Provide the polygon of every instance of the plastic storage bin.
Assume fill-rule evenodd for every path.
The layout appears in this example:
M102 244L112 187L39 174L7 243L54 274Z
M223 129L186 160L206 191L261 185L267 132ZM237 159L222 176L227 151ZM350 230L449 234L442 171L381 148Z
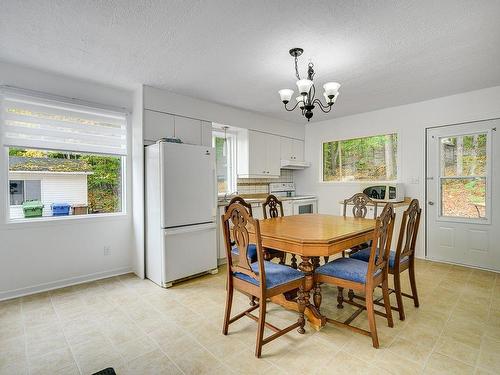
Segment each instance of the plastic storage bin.
M25 218L42 217L43 208L44 206L42 202L37 200L33 200L31 201L25 201L22 206L23 208L24 216Z
M80 204L82 205L73 205L72 208L72 214L75 215L84 215L88 214L88 206L86 205Z
M52 211L52 215L55 216L65 216L69 215L70 207L71 207L70 204L66 203L54 203L51 205Z

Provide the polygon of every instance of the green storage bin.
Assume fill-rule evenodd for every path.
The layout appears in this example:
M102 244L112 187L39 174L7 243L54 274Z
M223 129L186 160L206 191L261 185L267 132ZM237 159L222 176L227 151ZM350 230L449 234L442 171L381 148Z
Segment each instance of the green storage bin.
M25 201L22 206L23 208L25 218L42 217L43 208L44 206L42 202L37 200L34 200L30 201Z

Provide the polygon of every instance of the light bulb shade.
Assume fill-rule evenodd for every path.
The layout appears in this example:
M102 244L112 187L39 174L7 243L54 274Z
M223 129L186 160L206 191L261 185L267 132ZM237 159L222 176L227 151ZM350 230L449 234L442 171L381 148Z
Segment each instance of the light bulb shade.
M333 103L335 103L338 98L338 97L340 94L340 92L337 92L334 97L333 99Z
M326 92L324 92L323 95L327 103L329 103L331 100L328 96Z
M304 97L302 96L298 96L297 98L296 96L296 101L299 102L303 102L304 101Z
M308 93L311 88L314 82L308 79L301 79L296 82L300 94Z
M289 102L294 92L293 90L289 89L283 89L278 91L282 102Z
M323 85L323 87L327 96L335 95L338 91L341 85L339 83L335 82L328 82Z

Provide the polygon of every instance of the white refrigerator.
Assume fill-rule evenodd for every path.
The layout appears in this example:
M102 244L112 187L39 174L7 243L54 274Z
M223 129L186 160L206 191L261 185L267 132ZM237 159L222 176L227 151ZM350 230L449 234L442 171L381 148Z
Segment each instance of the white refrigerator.
M165 142L161 141L145 147L145 184L146 236L146 277L162 287L170 287L175 281L206 272L216 273L217 269L216 234L216 215L217 203L215 157L215 150L209 147Z

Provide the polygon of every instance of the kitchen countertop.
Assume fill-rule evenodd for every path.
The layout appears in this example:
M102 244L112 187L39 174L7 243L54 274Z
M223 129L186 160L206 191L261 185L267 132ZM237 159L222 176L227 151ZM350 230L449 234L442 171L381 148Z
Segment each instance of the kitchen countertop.
M394 207L407 206L408 206L412 199L413 198L408 197L405 197L404 201L400 202L393 203ZM378 207L382 207L384 206L386 202L376 202L378 203ZM339 204L344 204L344 201L339 201ZM369 203L366 205L371 206L374 204ZM349 203L349 205L353 205L353 203Z
M251 204L252 203L264 203L268 195L269 194L249 194L247 195L244 194L240 195L245 201ZM279 200L284 201L310 199L317 199L317 197L313 195L297 195L299 196L287 197L277 197ZM223 200L219 199L218 202L218 206L223 206L227 205L232 197L227 200Z

